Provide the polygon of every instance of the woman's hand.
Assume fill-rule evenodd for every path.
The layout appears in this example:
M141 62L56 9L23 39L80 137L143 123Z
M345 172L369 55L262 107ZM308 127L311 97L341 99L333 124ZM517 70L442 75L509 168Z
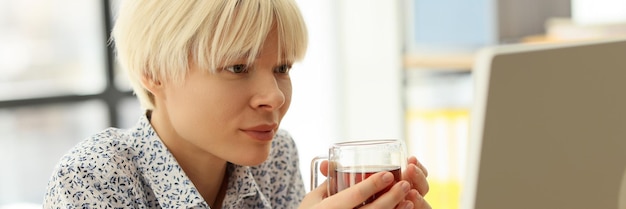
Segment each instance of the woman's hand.
M327 183L325 182L305 196L299 208L302 209L316 208L323 209L352 209L359 205L378 192L384 189L394 181L393 173L388 172L380 172L371 176L365 180L337 193L327 198ZM360 208L364 209L375 208L384 208L409 209L414 208L415 201L411 201L418 192L411 188L411 184L406 181L400 181L394 185L390 190L383 195L379 197L374 201Z
M408 157L408 163L405 170L402 175L403 180L395 184L390 191L386 193L375 201L360 208L398 208L431 209L431 207L423 197L429 192L429 186L427 180L428 172L424 166L419 162L415 156ZM385 184L383 179L383 174L390 172L380 172L353 186L327 198L327 183L325 182L305 196L300 208L353 208L366 200L377 192L383 189L393 181L392 174L389 182ZM328 162L325 161L320 164L320 171L324 176L328 176ZM402 188L407 182L410 186L404 196L404 199L398 200L396 195L402 196ZM383 201L378 201L384 197Z
M411 201L414 205L416 209L431 209L431 206L425 201L423 197L428 193L429 189L429 185L426 179L428 172L424 166L419 162L415 156L408 157L408 164L405 170L402 175L402 179L410 183L412 188L411 192L407 196L407 200Z

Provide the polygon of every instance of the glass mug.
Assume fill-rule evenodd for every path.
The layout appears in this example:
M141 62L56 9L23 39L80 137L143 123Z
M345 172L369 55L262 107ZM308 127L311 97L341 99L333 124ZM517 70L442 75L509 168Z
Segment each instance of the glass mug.
M318 172L320 164L324 160L328 160L328 172L327 181L328 195L331 196L351 186L364 180L375 173L383 171L390 171L394 176L394 183L366 200L359 207L373 201L386 192L396 183L401 181L402 171L404 171L407 163L406 148L403 142L399 140L388 139L382 140L373 140L351 141L336 143L331 145L328 156L315 157L311 163L311 188L314 189L318 184Z

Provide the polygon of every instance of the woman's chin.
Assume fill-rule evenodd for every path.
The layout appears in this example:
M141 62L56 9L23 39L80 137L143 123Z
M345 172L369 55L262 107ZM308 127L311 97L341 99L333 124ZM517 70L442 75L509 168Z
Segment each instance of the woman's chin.
M247 156L244 158L236 159L235 161L231 161L231 163L232 163L243 166L256 166L261 164L267 160L268 156L268 154L259 154L257 155L251 155Z

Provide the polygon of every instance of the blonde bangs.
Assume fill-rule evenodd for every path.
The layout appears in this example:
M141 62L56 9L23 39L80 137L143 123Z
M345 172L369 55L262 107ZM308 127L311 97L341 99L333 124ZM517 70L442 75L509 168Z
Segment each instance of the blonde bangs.
M276 0L274 3L274 14L276 19L275 21L277 26L279 42L280 42L280 56L284 56L284 57L279 58L291 62L301 61L305 56L308 44L308 33L303 19L297 6L294 1L284 1Z
M249 64L253 62L261 49L267 36L273 28L277 29L279 42L279 62L293 62L303 59L306 50L308 39L305 25L297 7L293 1L277 0L263 0L259 1L230 1L226 4L222 14L213 22L207 22L204 27L214 29L211 30L200 28L197 41L193 46L195 54L193 58L198 67L214 72L221 65L245 58Z

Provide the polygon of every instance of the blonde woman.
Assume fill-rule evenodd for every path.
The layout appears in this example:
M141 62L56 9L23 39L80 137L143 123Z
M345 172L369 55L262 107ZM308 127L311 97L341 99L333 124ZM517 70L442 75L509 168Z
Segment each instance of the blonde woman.
M388 173L379 173L353 187L330 197L325 197L326 192L323 186L306 195L298 165L299 160L294 142L288 133L279 129L281 120L289 108L291 97L291 83L289 74L292 64L304 56L307 45L307 30L294 0L124 0L112 34L120 63L126 71L136 94L146 112L133 128L125 130L113 128L107 129L83 141L62 158L50 180L44 202L46 208L352 208L392 183ZM395 184L389 192L363 208L430 208L422 197L427 191L426 172L415 158L411 158L410 168L404 175L405 180Z

